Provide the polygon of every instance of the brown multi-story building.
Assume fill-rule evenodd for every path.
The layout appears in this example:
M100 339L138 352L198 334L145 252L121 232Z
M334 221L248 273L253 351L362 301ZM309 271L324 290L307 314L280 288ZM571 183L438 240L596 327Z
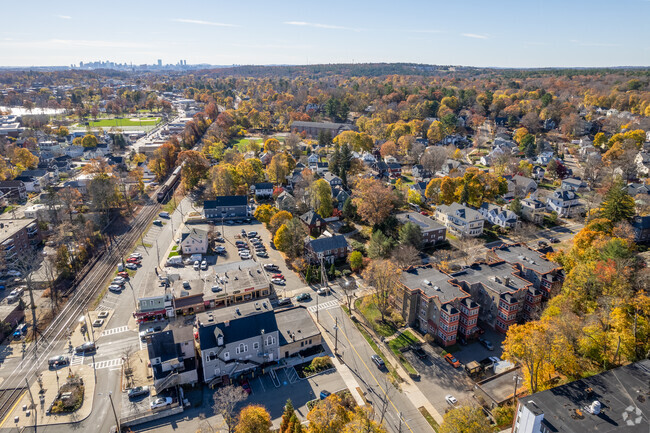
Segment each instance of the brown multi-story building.
M453 345L458 337L470 338L478 331L478 322L495 330L505 333L512 324L537 318L541 311L543 299L553 296L560 289L563 279L561 266L544 258L537 252L520 245L507 245L490 251L487 262L475 263L456 273L448 274L430 265L410 268L402 272L398 287L393 296L395 306L410 326L416 326L423 332L431 334L444 346Z
M16 263L24 253L36 247L42 240L38 224L35 219L0 219L0 274L4 275L10 270L15 270Z
M422 232L422 240L425 245L434 245L442 242L446 240L446 227L429 217L416 212L410 212L406 213L401 213L396 215L399 222L403 224L410 222L419 226Z

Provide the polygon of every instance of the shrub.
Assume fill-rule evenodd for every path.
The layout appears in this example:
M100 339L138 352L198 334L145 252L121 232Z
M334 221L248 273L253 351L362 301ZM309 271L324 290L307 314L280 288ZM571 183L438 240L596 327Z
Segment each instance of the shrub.
M321 357L317 357L313 359L310 365L310 370L315 371L320 371L328 369L333 367L333 365L331 359L327 356L323 356Z
M399 312L393 311L390 316L391 320L397 328L404 326L405 322L403 318Z
M431 344L433 344L435 340L435 338L430 334L428 333L424 335L424 339L426 343Z

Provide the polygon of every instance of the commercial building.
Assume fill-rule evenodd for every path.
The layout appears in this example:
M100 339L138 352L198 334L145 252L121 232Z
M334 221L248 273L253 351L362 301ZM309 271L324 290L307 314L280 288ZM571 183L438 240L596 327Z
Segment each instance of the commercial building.
M157 393L178 385L193 385L198 383L198 365L193 335L193 326L170 324L169 329L147 336L148 342L147 348L153 375L154 386Z
M204 201L204 215L206 219L219 219L223 218L227 220L231 219L244 218L248 216L247 196L220 196L215 198L215 200L208 200Z
M180 246L182 254L203 254L207 253L208 247L208 232L194 227L184 229L180 238Z
M355 130L354 125L339 123L325 122L293 121L290 127L292 132L303 133L313 138L317 138L321 132L329 133L332 139L342 132L351 130Z
M594 432L603 433L647 433L650 429L650 400L649 396L650 370L650 360L646 359L638 362L524 397L519 398L512 429L512 433L545 433L549 432L576 433Z

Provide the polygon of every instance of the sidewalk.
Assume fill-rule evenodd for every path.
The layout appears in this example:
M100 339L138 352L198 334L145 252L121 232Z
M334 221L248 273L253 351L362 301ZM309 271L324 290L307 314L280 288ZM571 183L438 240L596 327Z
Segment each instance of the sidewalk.
M46 370L41 373L43 391L41 395L38 381L34 381L30 388L36 407L36 411L32 410L30 392L25 392L6 422L8 427L12 423L17 427L25 427L34 426L35 416L37 425L42 426L61 424L74 423L84 420L91 414L95 395L95 381L93 369L88 366L79 365L71 367L66 367L55 370ZM58 386L66 383L69 372L76 374L83 380L84 390L84 399L80 408L74 412L67 414L53 414L49 415L45 413L57 396L58 392L57 379L58 374ZM23 410L24 406L28 411ZM40 395L44 396L41 400Z
M331 356L330 358L339 374L344 381L350 392L359 406L365 406L366 403L364 398L359 394L360 386L351 370L350 370L348 366L340 362L336 356ZM328 348L335 347L328 333L320 324L316 319L314 322L318 328L322 336L326 341ZM313 316L315 313L309 313Z

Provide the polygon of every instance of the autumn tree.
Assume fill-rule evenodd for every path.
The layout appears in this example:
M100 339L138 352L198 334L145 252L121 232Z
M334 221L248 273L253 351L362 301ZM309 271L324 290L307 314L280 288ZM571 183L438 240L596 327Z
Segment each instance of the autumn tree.
M311 201L311 206L321 217L326 218L331 217L333 210L333 201L331 188L328 182L323 179L319 179L312 184L310 189Z
M280 141L275 138L270 138L265 141L264 146L264 151L274 153L278 152L280 149Z
M286 182L286 178L295 165L295 161L289 156L283 153L281 153L273 156L271 160L266 169L266 171L269 181L270 181L278 185L282 184Z
M260 160L256 158L249 158L239 163L236 168L237 172L243 183L245 185L248 187L254 184L259 182L263 182L265 178L264 173L264 169L262 164Z
M95 147L98 145L98 141L94 134L87 134L82 138L81 143L81 145L86 148L90 148Z
M274 236L277 231L281 226L286 224L293 218L292 214L286 211L279 211L272 216L268 223L267 227L273 236Z
M304 248L304 240L307 234L304 226L298 218L294 218L280 227L277 231L274 238L274 244L277 249L285 253L288 257L292 259L301 255Z
M352 270L352 271L356 272L360 270L363 266L363 256L361 252L359 251L353 251L349 254L348 259L348 261Z
M242 192L242 179L236 167L231 164L222 163L213 167L210 171L210 176L215 194L219 196L235 195L239 192Z
M363 272L362 276L367 283L371 286L373 295L373 300L381 316L381 320L384 321L390 310L391 304L390 297L397 286L397 283L401 274L396 265L390 260L372 260Z
M28 149L22 148L15 148L11 159L11 163L21 172L27 169L34 169L38 166L39 158L33 155Z
M359 216L371 225L375 225L380 223L391 214L394 207L395 199L393 191L379 180L373 179L360 179L354 187L352 194L352 202L356 207Z
M427 132L427 138L430 143L434 144L443 140L448 134L447 134L443 124L437 120L431 123Z
M187 150L182 152L178 156L178 162L182 164L181 175L182 182L185 189L190 190L194 188L201 180L206 177L210 164L200 152L193 150Z
M396 156L398 154L397 150L397 146L394 141L390 140L382 144L380 151L382 157L392 156Z
M304 431L302 425L296 415L294 407L290 399L288 399L285 405L279 430L279 433L303 433Z
M493 429L488 418L484 414L482 408L478 406L469 405L465 406L454 407L445 414L443 418L443 423L440 427L440 433L491 433Z
M278 212L277 208L271 205L267 204L262 204L257 207L254 213L254 218L261 222L268 224L273 216Z
M242 409L239 415L237 424L235 428L235 433L270 433L272 424L270 416L264 407L260 405L249 405Z

